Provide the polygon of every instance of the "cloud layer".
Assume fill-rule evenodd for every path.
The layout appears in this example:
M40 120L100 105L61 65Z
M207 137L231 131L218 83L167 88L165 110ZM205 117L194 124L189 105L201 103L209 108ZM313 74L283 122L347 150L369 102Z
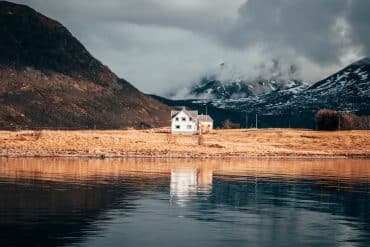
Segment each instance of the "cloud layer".
M370 50L370 14L370 1L360 0L322 0L318 1L296 0L137 0L108 0L104 1L84 0L49 0L22 0L14 2L26 4L66 25L71 31L87 48L95 56L120 76L130 81L141 90L148 93L165 94L169 91L179 90L195 82L202 76L212 73L218 74L218 64L222 61L231 66L230 75L222 75L226 81L228 77L239 77L252 80L259 77L268 79L277 75L282 78L301 79L311 82L322 78L351 62L369 54Z

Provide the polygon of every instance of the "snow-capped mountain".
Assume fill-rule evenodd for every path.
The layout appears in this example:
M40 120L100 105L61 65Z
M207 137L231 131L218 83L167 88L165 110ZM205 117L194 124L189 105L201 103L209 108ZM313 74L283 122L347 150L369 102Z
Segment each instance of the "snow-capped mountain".
M370 96L370 89L369 85L370 77L370 58L364 58L348 66L334 75L332 75L325 79L316 83L306 90L311 92L316 93L331 95L338 95L340 92L340 97L347 96Z
M365 58L352 64L323 80L316 83L309 87L302 90L294 90L290 89L275 91L255 96L251 96L242 98L222 99L224 98L213 99L208 102L216 107L226 109L231 109L246 112L256 112L262 114L269 114L274 115L291 113L314 112L322 108L330 108L342 111L361 113L366 113L370 112L370 58Z
M245 126L254 126L252 120L257 113L260 126L265 127L292 127L313 128L315 124L314 114L320 109L327 108L363 115L370 115L370 58L364 58L348 66L336 73L308 87L304 83L300 86L277 90L272 90L269 92L256 95L246 90L246 94L249 93L247 97L221 97L210 99L184 100L172 100L156 97L161 101L171 106L178 105L184 105L202 112L208 111L215 120L215 126L222 127L222 123L226 118Z
M199 83L191 87L189 94L191 98L206 99L232 99L245 98L251 96L255 96L271 92L275 92L290 89L296 91L300 91L308 87L306 84L299 80L291 80L287 81L283 80L265 80L259 79L251 81L248 81L240 79L227 81L222 81L213 76L210 77L203 77Z

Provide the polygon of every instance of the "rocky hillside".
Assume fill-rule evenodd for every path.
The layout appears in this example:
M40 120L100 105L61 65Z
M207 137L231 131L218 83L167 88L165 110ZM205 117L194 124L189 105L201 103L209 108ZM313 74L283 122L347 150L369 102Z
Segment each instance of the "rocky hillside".
M125 128L129 127L142 128L168 125L168 116L169 108L165 105L139 91L126 81L119 78L105 66L93 57L83 46L64 26L26 6L0 1L0 129L27 128L69 128L73 129L88 128Z

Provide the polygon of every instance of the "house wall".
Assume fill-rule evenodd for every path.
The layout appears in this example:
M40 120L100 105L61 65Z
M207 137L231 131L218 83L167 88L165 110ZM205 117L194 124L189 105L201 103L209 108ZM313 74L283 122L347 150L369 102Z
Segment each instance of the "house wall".
M177 133L192 134L197 133L197 123L196 119L191 119L190 121L190 117L185 114L185 113L181 111L181 112L176 115L171 121L171 132L173 133ZM177 127L178 125L178 129Z
M202 131L202 133L205 133L211 131L213 128L213 122L205 121L203 121L199 123L199 125Z

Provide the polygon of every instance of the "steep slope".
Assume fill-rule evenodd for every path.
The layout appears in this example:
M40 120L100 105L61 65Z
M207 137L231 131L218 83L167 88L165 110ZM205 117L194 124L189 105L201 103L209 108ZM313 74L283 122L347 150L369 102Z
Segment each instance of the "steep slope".
M1 1L0 8L0 129L11 129L16 127L29 128L49 127L64 128L123 128L130 127L141 128L167 125L169 108L165 105L139 91L126 81L119 78L91 55L75 37L64 27L59 23L35 11L27 6Z
M340 93L340 97L365 96L370 96L370 58L364 58L348 66L342 70L334 74L323 80L316 83L310 87L307 91L323 94L327 94L334 95Z

